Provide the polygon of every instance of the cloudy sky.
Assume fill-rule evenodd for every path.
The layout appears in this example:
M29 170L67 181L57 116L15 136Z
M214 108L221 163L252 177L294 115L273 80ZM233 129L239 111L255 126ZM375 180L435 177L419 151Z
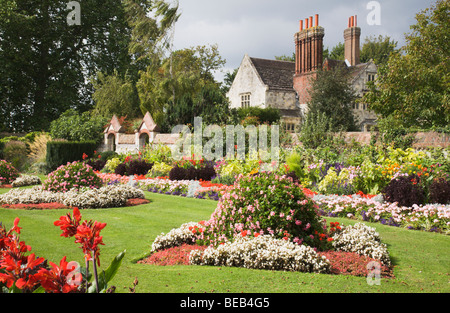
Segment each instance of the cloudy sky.
M415 24L415 15L425 9L432 6L435 0L381 0L375 1L363 0L235 0L179 0L181 16L175 28L174 49L190 48L199 45L218 45L220 54L227 62L223 71L230 71L238 67L243 57L246 53L253 57L272 59L276 56L285 55L292 55L294 48L293 36L299 29L299 21L319 13L319 25L325 28L324 47L332 48L338 43L343 41L343 31L347 26L349 16L357 15L358 25L362 29L361 42L368 36L390 36L400 46L404 45L404 34L410 31L410 25ZM370 6L371 2L379 3L379 12L376 6ZM220 80L224 75L219 73L216 78ZM379 16L379 23L375 20Z

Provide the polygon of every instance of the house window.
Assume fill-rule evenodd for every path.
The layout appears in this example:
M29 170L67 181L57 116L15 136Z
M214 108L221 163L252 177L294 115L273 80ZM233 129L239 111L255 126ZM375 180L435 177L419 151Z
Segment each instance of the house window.
M285 123L285 128L286 132L290 132L291 133L295 132L295 124L293 123Z
M250 103L251 95L250 93L245 93L247 94L242 94L241 97L241 106L242 108L246 108L250 107Z
M373 81L375 81L375 74L368 74L368 82Z

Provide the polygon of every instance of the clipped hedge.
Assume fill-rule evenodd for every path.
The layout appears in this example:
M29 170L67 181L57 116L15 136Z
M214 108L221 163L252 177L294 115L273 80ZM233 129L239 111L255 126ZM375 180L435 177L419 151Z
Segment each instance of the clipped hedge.
M68 141L51 141L47 143L47 149L46 162L50 170L52 171L64 164L71 162L82 160L84 153L88 155L93 155L98 145L95 141L76 142Z

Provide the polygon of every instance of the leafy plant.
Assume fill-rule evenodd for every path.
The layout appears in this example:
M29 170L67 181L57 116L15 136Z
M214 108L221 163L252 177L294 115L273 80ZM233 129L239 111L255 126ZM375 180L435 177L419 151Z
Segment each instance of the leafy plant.
M401 206L410 207L415 204L420 205L425 203L426 197L425 192L420 183L420 178L416 175L409 176L403 176L393 180L383 189L382 193L385 200L392 203L397 202Z

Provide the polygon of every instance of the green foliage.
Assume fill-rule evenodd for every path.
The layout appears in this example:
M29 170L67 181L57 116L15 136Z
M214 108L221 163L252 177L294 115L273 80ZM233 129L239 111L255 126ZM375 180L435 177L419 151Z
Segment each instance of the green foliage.
M360 57L362 63L368 62L372 59L376 65L381 66L387 63L389 59L390 54L396 51L397 42L391 40L389 36L383 37L381 34L378 38L372 37L367 37L362 47Z
M317 72L317 77L312 82L310 93L311 99L308 104L308 113L315 114L324 113L329 119L333 130L352 131L356 129L353 112L351 106L355 101L356 97L348 76L349 72L343 67L336 67L329 70L321 70Z
M83 162L73 162L61 166L56 170L49 174L47 180L44 181L42 186L43 190L47 190L53 192L67 192L74 188L78 190L84 187L91 188L100 188L102 185L102 180L95 173L91 167L87 165Z
M98 72L97 80L92 83L95 90L92 97L95 103L94 114L102 116L106 118L110 118L114 115L119 116L126 116L129 118L135 117L140 111L139 105L140 105L135 85L129 76L122 78L116 70L114 73L108 76Z
M24 142L18 141L10 141L5 144L3 151L3 152L5 160L9 161L12 165L20 171L22 171L25 167L26 166L28 161L27 156L28 152L27 150L27 146Z
M363 101L367 103L374 112L385 118L390 116L405 127L417 127L426 128L447 126L450 122L450 97L449 93L450 51L448 36L450 29L450 23L448 18L450 9L450 4L448 0L439 0L431 7L416 15L417 24L411 26L412 32L406 35L406 45L397 53L392 53L387 64L379 69L378 77L376 83L369 84L370 91L364 96Z
M305 147L311 149L315 149L322 145L326 141L331 139L333 135L332 133L333 127L330 119L324 112L320 113L312 112L308 112L308 114L305 122L302 126L299 139Z
M59 118L53 121L50 126L50 134L53 139L64 139L70 141L96 141L98 144L102 139L103 131L108 119L104 117L86 112L80 114L74 110L70 109L62 114Z
M257 123L264 124L270 124L268 125L277 124L280 122L281 116L279 109L275 108L265 108L251 107L246 108L238 108L237 111L238 116L241 122L245 119L249 117L257 117Z
M219 54L217 45L214 45L209 47L203 46L175 51L168 57L158 62L154 62L152 66L148 66L146 70L141 72L137 87L141 105L141 112L150 112L158 125L162 125L164 116L163 112L165 107L172 108L167 104L172 104L184 106L187 103L194 103L200 93L200 99L204 88L210 89L209 84L215 84L213 72L221 67L225 62ZM220 106L225 103L220 101ZM214 103L208 103L211 107ZM213 100L218 99L215 95ZM217 84L216 88L221 89ZM180 111L185 111L183 107Z
M69 162L79 161L83 159L83 154L89 155L93 155L97 147L97 143L93 141L80 142L60 141L51 141L47 143L47 149L46 162L49 169L53 170L60 166Z

